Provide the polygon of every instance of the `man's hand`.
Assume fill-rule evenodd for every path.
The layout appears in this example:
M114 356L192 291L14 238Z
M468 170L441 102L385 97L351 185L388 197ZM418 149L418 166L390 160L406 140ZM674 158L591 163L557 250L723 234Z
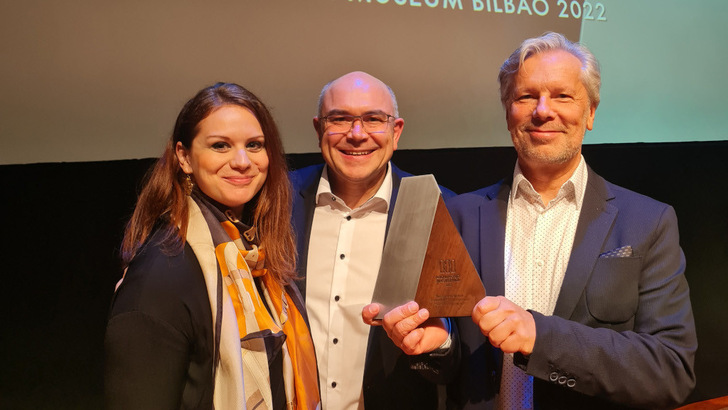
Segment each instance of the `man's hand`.
M430 319L428 309L419 309L418 304L413 301L404 305L394 308L385 314L382 321L374 319L381 309L381 305L373 303L365 306L362 311L362 318L364 323L374 326L383 326L387 334L394 343L398 347L405 353L409 355L416 355L430 352L441 346L448 338L447 320L438 318Z
M491 344L506 353L520 352L526 355L531 354L535 343L536 333L535 321L529 312L502 296L486 297L477 303L472 312L472 319L484 335L489 338Z

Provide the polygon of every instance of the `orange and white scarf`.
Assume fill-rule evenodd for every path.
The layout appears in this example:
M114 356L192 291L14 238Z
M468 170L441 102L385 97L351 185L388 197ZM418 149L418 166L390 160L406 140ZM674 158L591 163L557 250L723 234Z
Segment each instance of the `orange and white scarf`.
M272 409L273 403L271 392L266 343L280 346L283 359L283 376L288 409L314 410L320 407L316 362L313 344L307 325L291 295L296 292L291 286L282 286L265 270L265 251L255 245L248 251L238 228L217 209L211 210L204 200L194 194L188 199L189 217L187 241L195 253L203 272L211 305L217 350L215 354L215 382L214 403L215 409ZM262 296L255 282L256 278L261 284Z

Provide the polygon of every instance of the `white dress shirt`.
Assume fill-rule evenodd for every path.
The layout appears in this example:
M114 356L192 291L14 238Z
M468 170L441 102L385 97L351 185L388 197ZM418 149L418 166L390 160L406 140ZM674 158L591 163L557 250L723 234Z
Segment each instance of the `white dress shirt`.
M356 209L351 209L331 191L326 166L323 171L318 187L307 258L306 305L318 363L322 408L334 410L363 409L362 383L370 326L363 323L361 316L362 307L371 302L382 256L392 184L391 166L389 166L384 181L375 195Z
M572 175L561 187L555 198L545 205L540 196L522 173L518 163L514 171L513 183L508 202L504 257L505 297L521 307L549 315L553 314L570 257L588 176L586 165L583 157ZM504 355L504 365L499 402L499 409L532 408L532 379L512 364L512 354Z

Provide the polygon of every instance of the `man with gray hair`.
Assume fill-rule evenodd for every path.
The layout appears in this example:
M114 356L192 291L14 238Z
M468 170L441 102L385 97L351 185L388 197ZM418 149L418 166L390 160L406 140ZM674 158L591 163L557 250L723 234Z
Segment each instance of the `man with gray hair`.
M609 183L588 167L580 151L585 133L593 127L601 83L598 62L585 46L570 42L560 34L548 33L525 41L504 63L498 76L506 120L518 158L513 175L492 186L451 199L447 205L489 294L476 305L471 317L456 320L464 356L458 378L449 388L449 403L456 408L542 409L663 408L678 406L696 384L693 364L697 343L675 212L670 206Z
M394 93L385 83L369 74L357 71L342 76L324 86L320 95L318 112L313 122L325 164L311 166L291 172L294 195L292 222L297 235L299 286L305 299L318 365L323 410L390 409L436 409L439 403L437 382L444 383L440 370L457 352L446 342L451 341L446 321L429 318L426 311L410 304L394 309L408 317L414 315L420 332L435 336L421 338L419 343L407 346L389 339L383 327L371 327L362 321L362 308L371 302L390 216L396 200L401 179L409 175L390 162L404 126L404 120L400 118ZM454 195L451 191L441 188L446 197Z

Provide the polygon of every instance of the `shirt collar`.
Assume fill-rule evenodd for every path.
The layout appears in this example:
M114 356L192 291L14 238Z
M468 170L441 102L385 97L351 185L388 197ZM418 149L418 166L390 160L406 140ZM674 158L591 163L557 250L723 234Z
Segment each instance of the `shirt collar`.
M384 212L388 212L389 204L392 192L392 167L388 162L385 177L376 193L357 209L363 209L372 207L379 203L385 206L376 207L372 210ZM328 166L325 165L320 179L316 194L316 206L330 205L332 202L336 202L345 207L348 208L342 200L332 192L328 175Z
M575 202L577 209L580 209L583 202L584 194L588 177L588 173L584 157L581 155L579 164L570 177L561 187L556 198L564 197ZM534 196L538 196L538 194L530 183L523 174L517 161L513 175L513 183L510 195L510 201L515 200L519 195ZM569 195L570 190L573 192L573 196Z

